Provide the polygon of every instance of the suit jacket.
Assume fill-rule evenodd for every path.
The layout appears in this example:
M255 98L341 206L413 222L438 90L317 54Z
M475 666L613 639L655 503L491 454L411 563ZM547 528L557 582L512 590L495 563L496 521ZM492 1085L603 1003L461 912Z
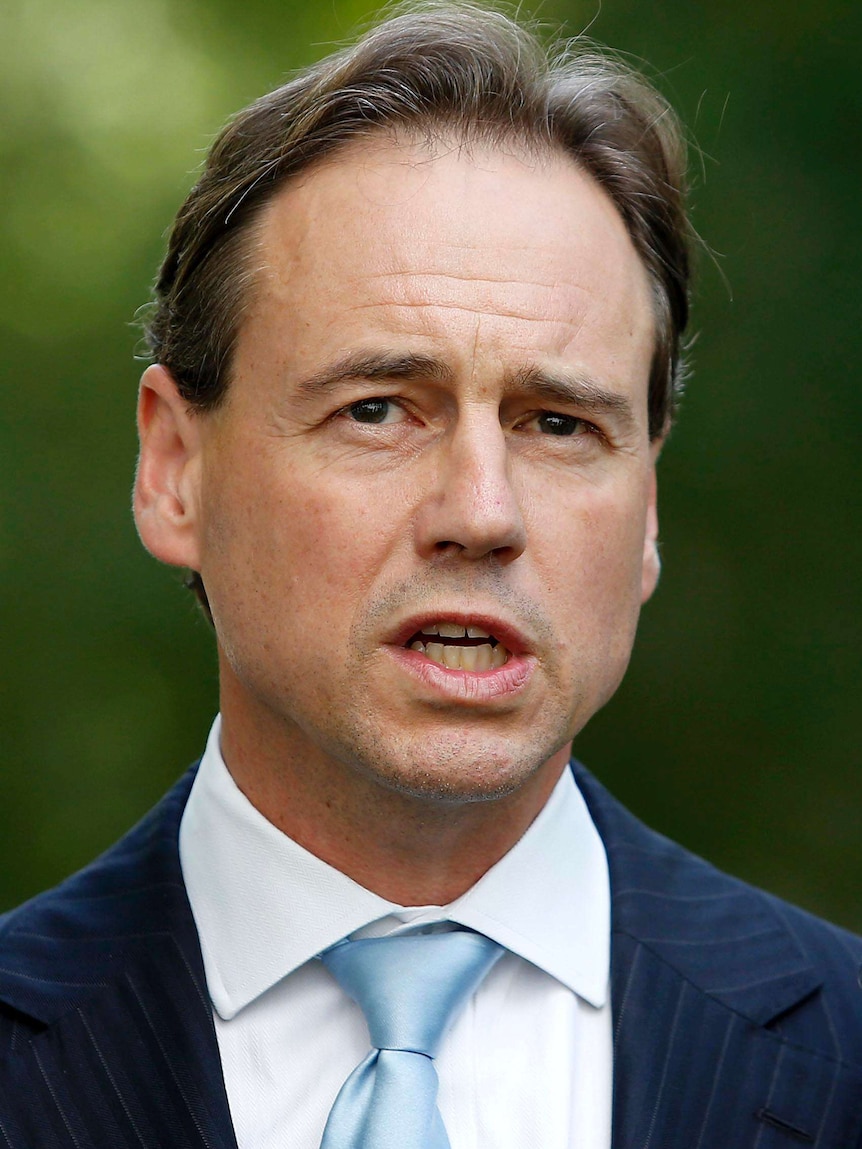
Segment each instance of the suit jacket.
M862 1145L862 940L732 879L643 826L576 763L576 776L607 849L612 887L612 1004L615 1028L613 1149L860 1149ZM135 829L96 862L58 887L0 918L0 1148L7 1149L236 1149L197 937L180 870L176 836L192 777L191 771Z

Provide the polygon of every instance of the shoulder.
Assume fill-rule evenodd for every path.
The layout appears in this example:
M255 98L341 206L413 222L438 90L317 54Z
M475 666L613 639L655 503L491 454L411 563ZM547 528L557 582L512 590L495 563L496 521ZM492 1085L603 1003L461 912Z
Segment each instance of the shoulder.
M630 944L648 951L666 967L674 969L686 982L745 1018L810 1047L841 1052L842 1059L862 1066L862 938L728 874L644 825L609 794L579 763L573 763L574 774L606 847L611 883L613 928L618 950Z
M193 778L193 770L186 773L153 810L108 851L70 878L0 917L0 1004L48 1023L59 1009L79 1002L103 985L125 961L154 935L179 930L190 919L180 867L177 842L180 821Z

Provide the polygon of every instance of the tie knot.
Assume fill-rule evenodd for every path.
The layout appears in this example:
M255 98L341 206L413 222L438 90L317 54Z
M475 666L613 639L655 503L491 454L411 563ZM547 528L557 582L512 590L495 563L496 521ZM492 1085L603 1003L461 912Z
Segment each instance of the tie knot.
M398 935L342 943L325 952L321 959L348 995L362 1008L367 1022L372 1046L378 1049L395 1049L435 1056L442 1038L462 1007L503 952L498 944L480 934L460 930L422 935Z

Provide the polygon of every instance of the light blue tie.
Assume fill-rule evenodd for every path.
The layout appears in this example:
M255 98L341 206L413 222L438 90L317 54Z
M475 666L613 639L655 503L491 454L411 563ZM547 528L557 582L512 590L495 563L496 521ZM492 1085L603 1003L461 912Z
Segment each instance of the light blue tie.
M450 1145L437 1104L438 1080L433 1061L446 1030L504 950L498 944L469 930L419 935L400 935L342 943L322 954L322 960L346 992L364 1010L373 1050L350 1075L336 1098L325 1128L320 1149L449 1149Z

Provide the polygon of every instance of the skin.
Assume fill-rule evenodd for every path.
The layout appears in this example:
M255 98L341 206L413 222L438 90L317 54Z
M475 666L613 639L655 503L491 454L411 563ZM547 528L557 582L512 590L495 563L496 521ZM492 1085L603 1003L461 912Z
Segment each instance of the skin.
M202 572L219 638L223 754L236 783L268 819L311 851L376 892L402 904L445 904L461 894L515 843L542 807L566 763L570 740L615 691L628 663L640 607L658 581L655 465L658 448L647 432L647 388L655 327L648 279L616 210L599 186L562 153L539 157L493 148L380 137L351 145L286 186L266 208L255 232L256 283L240 333L227 401L209 415L190 412L163 367L149 367L141 386L135 514L143 543L160 560ZM478 674L442 669L406 647L411 630L432 618L475 623L503 636L513 656L502 670Z

